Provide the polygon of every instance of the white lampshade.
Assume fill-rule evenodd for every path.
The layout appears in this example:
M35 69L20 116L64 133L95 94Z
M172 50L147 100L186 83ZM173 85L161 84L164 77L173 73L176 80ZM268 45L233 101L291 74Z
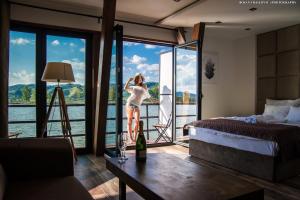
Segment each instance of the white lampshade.
M71 82L75 82L75 78L74 77L72 68L71 64L67 63L59 62L48 62L46 66L41 80L43 81L52 82L62 82L66 83Z

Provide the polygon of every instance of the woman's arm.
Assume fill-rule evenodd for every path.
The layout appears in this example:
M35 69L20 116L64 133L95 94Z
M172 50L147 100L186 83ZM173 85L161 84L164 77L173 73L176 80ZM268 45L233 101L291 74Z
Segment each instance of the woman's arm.
M124 90L128 91L129 87L129 83L133 80L133 78L129 78L126 83L124 87Z

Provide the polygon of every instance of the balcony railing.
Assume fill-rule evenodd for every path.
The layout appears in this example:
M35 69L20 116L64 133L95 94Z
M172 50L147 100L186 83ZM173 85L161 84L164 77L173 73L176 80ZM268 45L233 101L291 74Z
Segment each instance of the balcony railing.
M151 125L150 120L151 119L157 119L157 123L159 123L159 103L143 103L142 105L142 109L145 109L145 115L141 116L140 118L141 120L145 120L146 124L145 128L143 129L148 141L150 138L150 133L152 132L156 132L156 129ZM157 115L150 115L149 108L150 110L151 106L158 106L157 111L158 109ZM176 115L176 119L181 118L192 117L196 117L196 115L194 114L189 114L185 115ZM123 115L123 124L127 119L126 115L124 112ZM110 120L113 121L117 119L114 117L108 117L107 120ZM109 131L105 133L109 135L111 134L115 134L115 131ZM115 104L114 103L110 103L107 105L111 106L115 106ZM180 126L177 126L176 129L181 129L184 127ZM187 105L187 104L179 103L175 104L178 105ZM125 131L123 127L123 132L127 132L127 130L125 127ZM125 105L126 104L123 104L123 109ZM188 104L189 105L196 105L194 104Z
M159 103L145 103L141 105L146 108L145 109L145 115L140 117L143 120L145 120L146 124L144 131L146 134L147 140L151 139L150 138L150 133L156 131L153 126L151 126L150 120L153 119L157 119L157 122L159 122ZM21 124L32 123L36 123L36 121L34 120L12 120L7 123L12 124ZM9 107L36 107L36 105L28 104L10 104ZM158 106L157 111L158 111L156 115L150 114L149 110L151 106ZM190 114L186 115L176 115L176 118L194 117L197 116L193 114ZM78 118L76 119L70 119L70 122L82 122L86 120L83 118ZM85 104L67 104L68 109L70 107L85 106ZM75 137L80 136L85 136L85 133L81 134L76 134L72 135ZM107 120L109 120L113 121L117 118L113 117L108 117ZM49 122L60 122L60 120L50 119ZM62 137L62 135L52 135L48 137ZM123 124L127 119L126 115L125 114L123 118ZM110 131L112 132L107 132L107 134L115 134L115 131ZM110 106L114 106L116 104L111 103L107 104ZM182 127L183 126L179 126L175 128L177 129L181 129ZM125 128L124 132L128 132ZM176 105L182 105L180 104L176 103L178 104ZM190 104L188 105L192 105L194 104ZM59 105L55 105L56 107ZM126 104L122 105L125 106L125 105Z
M8 121L8 124L34 124L37 122L34 120L12 120ZM8 107L11 108L26 108L31 107L33 108L37 106L33 104L9 104ZM70 118L69 122L83 122L86 120L83 118L78 118L74 119ZM85 104L66 104L68 110L70 106L71 107L85 106ZM54 123L61 122L59 119L49 119L48 123ZM83 133L79 133L81 134L73 134L73 137L85 136L87 134ZM50 135L47 137L63 137L63 135ZM58 107L60 105L56 104L55 103L54 107ZM24 135L21 135L21 137L24 137Z

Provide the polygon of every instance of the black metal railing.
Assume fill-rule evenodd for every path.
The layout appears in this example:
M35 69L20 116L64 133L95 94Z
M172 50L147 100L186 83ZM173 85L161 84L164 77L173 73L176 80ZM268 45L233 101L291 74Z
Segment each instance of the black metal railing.
M145 132L147 136L147 140L149 140L149 136L151 131L156 131L156 129L152 128L149 127L149 119L159 119L159 114L155 115L149 115L149 106L159 106L159 104L157 103L145 103L140 106L145 106L146 108L145 116L141 116L140 119L145 120L146 120L146 129L144 129L144 133ZM108 117L107 120L111 120L112 121L117 119L114 117ZM106 134L115 134L115 131L109 131L111 132L106 132ZM128 119L127 118L126 116L123 116L123 122ZM112 103L109 103L108 106L113 106L116 104ZM127 130L123 130L123 132L127 132ZM123 108L125 105L126 104L123 104Z
M145 116L141 116L140 119L146 120L146 129L143 129L147 136L148 141L149 139L150 132L156 131L157 130L152 127L150 127L149 119L159 119L159 107L157 115L149 115L149 106L159 106L159 103L145 103L141 105L146 107L146 109ZM34 120L13 120L8 122L10 124L19 124L32 123L36 123L36 121ZM36 105L30 104L9 104L8 108L9 107L36 107ZM189 115L176 115L176 118L191 117L195 117L196 115L191 114ZM84 106L86 105L84 104L67 104L67 108L71 107ZM70 122L78 122L85 121L85 119L83 118L79 118L77 119L70 119ZM76 137L81 136L85 136L85 134L75 134L72 136ZM50 119L49 122L60 122L60 120L58 120ZM115 117L108 117L107 120L111 120L112 121L116 119ZM62 137L62 135L52 135L48 137ZM106 132L106 134L115 134L115 130L110 132ZM109 103L108 106L113 106L116 104L112 103ZM124 115L123 120L123 121L127 119L126 115L125 117ZM176 127L176 129L181 129L182 127L181 125L180 127ZM178 103L175 105L180 105L182 104ZM127 132L127 129L122 131ZM56 107L59 105L53 105ZM195 105L193 104L188 104L189 105ZM122 105L125 106L125 104ZM184 105L188 105L186 104L184 104Z
M159 113L157 115L149 115L149 106L158 106L161 104L157 103L144 103L140 106L145 106L146 109L145 116L141 116L140 119L146 120L146 129L144 129L144 133L146 133L147 139L148 141L149 139L150 132L156 131L156 129L150 127L149 120L152 119L159 119ZM190 114L188 115L176 115L176 118L192 117L196 117L196 115L194 114ZM195 104L190 104L178 103L175 105L197 105ZM117 119L114 117L108 117L107 120L111 120L112 121ZM110 132L106 132L106 134L114 134L117 132L113 131L108 131ZM114 103L110 103L107 105L111 106L115 106L115 104ZM177 126L176 129L181 129L184 127L182 126ZM123 121L128 119L126 118L128 117L124 116L122 117ZM123 132L127 132L127 130L123 130ZM159 108L158 107L158 112L159 112ZM122 105L125 106L125 104Z
M37 122L34 120L12 120L7 122L9 123L7 124L34 124ZM15 107L17 108L36 107L36 105L32 104L10 104L7 106L12 108ZM85 106L86 105L84 104L79 103L81 104L67 104L67 110L70 106L71 107ZM68 121L73 122L78 122L87 121L83 118L78 118L76 119L71 119ZM87 134L83 133L81 134L74 134L71 136L75 137L84 136ZM48 123L55 122L61 122L61 120L49 119ZM51 135L47 137L63 137L63 135ZM60 106L57 104L52 105L55 107L56 107Z

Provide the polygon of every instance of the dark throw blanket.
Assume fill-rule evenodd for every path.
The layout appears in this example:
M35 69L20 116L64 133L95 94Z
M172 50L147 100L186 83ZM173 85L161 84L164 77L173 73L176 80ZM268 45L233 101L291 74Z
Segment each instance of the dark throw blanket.
M186 125L185 127L190 125L195 127L211 129L237 135L241 135L256 138L277 142L279 146L279 154L280 158L284 161L297 158L300 158L300 127L293 126L280 124L257 123L255 124L246 123L242 121L233 120L225 119L215 119L213 120L203 120L195 121Z

